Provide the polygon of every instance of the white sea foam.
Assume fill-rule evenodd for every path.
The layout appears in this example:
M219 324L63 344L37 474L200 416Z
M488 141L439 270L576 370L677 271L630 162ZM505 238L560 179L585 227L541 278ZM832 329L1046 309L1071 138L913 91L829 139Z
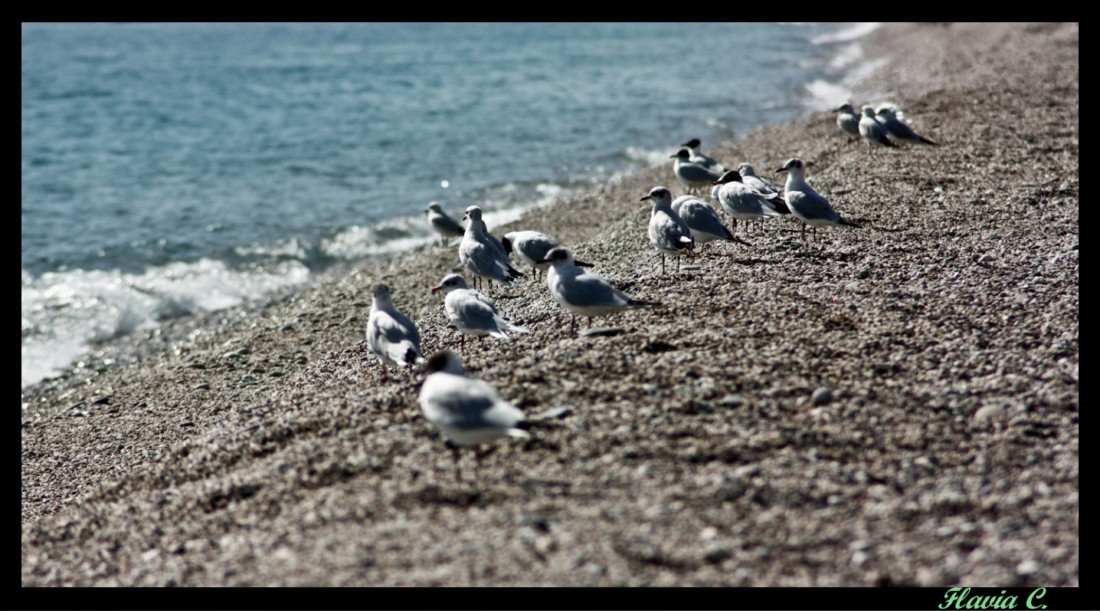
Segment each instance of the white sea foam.
M810 39L811 44L827 44L852 41L863 37L872 32L881 26L882 22L863 22L861 23L856 23L849 27L839 31L823 34Z
M241 270L230 269L223 262L205 259L194 262L177 262L133 275L119 271L81 270L46 273L36 278L24 271L22 275L22 387L57 373L91 350L94 343L136 331L155 327L163 320L189 314L229 307L278 288L303 282L308 278L308 269L298 261L287 261Z

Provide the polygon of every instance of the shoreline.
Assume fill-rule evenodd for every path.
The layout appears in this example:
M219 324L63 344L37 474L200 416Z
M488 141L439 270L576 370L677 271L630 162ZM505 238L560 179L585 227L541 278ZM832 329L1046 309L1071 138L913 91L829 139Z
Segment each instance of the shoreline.
M23 389L23 585L941 585L1078 585L1077 127L1044 113L1077 114L1077 27L1073 24L887 24L862 39L868 56L902 55L865 83L865 91L893 90L914 126L943 146L869 153L838 132L831 113L812 113L785 124L763 127L707 151L724 162L751 161L764 176L793 156L815 161L808 178L844 216L867 225L863 233L821 229L816 244L800 243L797 223L781 220L745 237L754 247L711 245L693 270L661 276L643 231L649 210L638 199L659 183L681 192L663 165L529 211L493 234L521 228L547 232L632 296L671 304L660 312L630 312L605 321L628 332L608 338L570 337L563 310L527 278L489 294L530 336L468 348L466 366L537 420L530 443L500 443L472 480L454 481L450 456L415 404L419 373L380 385L381 370L361 341L374 281L390 283L397 306L420 326L425 354L456 343L429 288L457 266L453 247L414 251L260 302L175 323L137 364ZM833 402L810 406L810 395L821 385L834 390ZM1026 101L1014 96L1038 73L1043 86ZM787 541L791 554L772 553L778 540ZM559 408L569 409L564 417L537 419Z

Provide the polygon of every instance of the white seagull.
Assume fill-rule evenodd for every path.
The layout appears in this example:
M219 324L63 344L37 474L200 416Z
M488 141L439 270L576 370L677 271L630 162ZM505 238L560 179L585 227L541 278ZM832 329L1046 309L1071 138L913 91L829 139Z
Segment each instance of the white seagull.
M679 271L679 257L694 249L694 240L691 236L690 228L671 207L672 199L671 193L667 188L658 186L651 189L648 195L642 197L640 201L652 200L652 210L648 226L648 235L649 239L661 257L661 264L662 274L665 274L664 258L665 254L677 257L677 267Z
M506 284L523 275L511 266L506 251L500 242L488 232L486 225L482 219L482 210L477 206L468 206L463 219L468 221L463 238L459 246L459 258L466 271L476 279L480 277Z
M768 199L768 203L777 211L781 214L788 215L790 212L785 202L780 194L780 189L766 179L757 175L752 165L746 162L742 162L737 169L742 183L758 191Z
M439 286L432 287L432 292L445 291L444 309L450 321L461 333L461 349L464 350L464 339L466 335L480 338L487 335L503 340L508 339L508 333L530 333L527 329L513 324L500 314L493 301L480 292L469 288L463 276L454 273L444 277Z
M461 224L445 213L438 202L431 202L428 206L427 210L428 214L428 219L432 227L441 236L441 243L445 245L448 237L460 237L464 235L465 231Z
M368 345L381 362L383 367L383 381L387 375L387 365L395 367L407 367L423 360L418 330L410 319L397 310L393 302L390 289L385 283L379 283L374 286L372 303L365 333Z
M905 123L897 117L893 109L889 107L882 107L877 112L876 118L887 130L892 137L899 140L903 140L930 145L937 145L937 143L927 138L916 133Z
M861 138L867 143L869 147L882 146L897 148L897 145L889 140L887 128L876 119L875 111L873 107L865 105L862 109L863 116L859 120L858 128Z
M805 166L802 160L793 157L775 172L787 172L785 187L787 202L793 215L803 221L802 236L805 240L805 225L813 226L815 234L817 226L834 225L853 227L860 226L843 219L831 206L828 201L811 187L805 180Z
M838 113L836 120L837 125L845 133L856 138L860 138L860 128L859 130L860 116L855 111L853 107L850 103L846 103L834 110Z
M689 159L693 163L701 165L708 169L715 171L719 173L726 171L724 167L714 159L702 153L699 149L701 143L698 138L693 138L679 146L688 148L690 155Z
M527 438L529 434L516 426L526 418L521 410L502 398L498 392L486 382L467 375L458 356L449 350L432 355L425 366L428 373L420 389L418 401L422 411L427 420L442 431L458 468L458 446L477 446L504 437ZM483 455L479 453L477 457L479 461Z
M593 317L614 314L625 310L643 307L660 306L657 302L637 300L614 288L601 276L591 271L582 269L589 264L575 261L572 252L565 248L558 247L551 250L542 262L552 265L547 274L547 285L554 298L567 310L572 314L571 325L571 332L575 332L575 319L577 315L587 316L590 328Z
M515 231L506 234L501 241L506 254L516 253L519 258L532 267L533 276L537 277L538 272L546 272L550 265L546 263L539 263L551 249L558 246L553 239L542 233L534 231Z
M686 185L689 191L696 191L709 185L721 175L721 171L691 161L691 151L687 148L681 148L678 152L669 157L675 159L673 168L675 176Z
M773 202L783 202L778 193L767 196L743 183L740 173L736 170L731 170L724 173L715 184L721 185L717 192L716 198L723 209L734 218L734 228L737 220L747 221L782 216Z
M716 211L709 205L697 197L689 195L682 195L672 202L671 207L683 220L688 227L693 238L705 251L706 243L716 240L732 241L746 245L750 244L732 235L722 222Z

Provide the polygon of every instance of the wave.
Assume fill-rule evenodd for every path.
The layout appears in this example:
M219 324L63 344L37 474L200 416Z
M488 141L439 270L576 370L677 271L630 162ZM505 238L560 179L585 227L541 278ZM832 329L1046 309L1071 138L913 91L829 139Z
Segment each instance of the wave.
M292 260L232 269L225 262L203 259L195 262L179 262L133 274L114 270L75 270L45 273L36 278L24 270L22 274L22 388L56 374L93 349L95 344L137 331L156 327L161 321L206 311L223 309L280 288L304 282L310 273L300 261Z

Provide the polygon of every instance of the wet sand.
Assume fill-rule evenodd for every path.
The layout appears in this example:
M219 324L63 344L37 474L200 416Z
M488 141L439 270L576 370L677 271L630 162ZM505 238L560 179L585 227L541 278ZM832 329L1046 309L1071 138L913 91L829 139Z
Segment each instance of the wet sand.
M856 91L855 105L887 98L901 104L915 129L941 145L871 150L843 136L828 111L760 129L707 151L730 166L746 160L768 177L791 156L814 162L807 177L857 229L824 228L805 241L794 219L735 229L752 247L716 243L663 276L645 231L650 209L639 199L657 184L683 191L665 164L535 210L493 234L528 228L551 234L627 294L665 304L599 321L625 331L611 336L571 336L568 317L542 284L525 279L489 293L512 319L533 332L507 341L466 342L465 366L529 414L531 440L503 440L480 464L465 452L460 481L440 435L421 415L415 399L422 374L405 372L385 382L362 337L375 281L390 284L397 306L419 324L426 353L459 346L430 287L457 268L456 245L423 249L243 307L170 323L120 364L95 364L24 390L22 398L22 585L363 585L1075 586L1079 584L1078 26L1074 24L891 24L868 36L866 54L891 61Z

